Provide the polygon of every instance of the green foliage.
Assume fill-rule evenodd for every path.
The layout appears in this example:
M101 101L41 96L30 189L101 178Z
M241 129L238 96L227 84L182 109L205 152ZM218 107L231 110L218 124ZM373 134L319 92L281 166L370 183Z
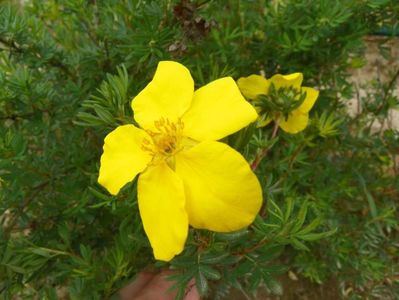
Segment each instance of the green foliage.
M6 300L16 296L22 299L58 299L65 292L71 299L109 299L136 274L145 267L173 268L179 299L184 295L187 283L194 277L199 292L210 299L223 299L233 287L248 295L255 295L260 286L276 296L285 292L277 276L291 270L321 285L334 277L342 294L351 299L394 299L399 297L398 207L399 191L398 166L399 132L394 129L372 129L375 123L385 124L390 109L399 105L393 91L399 72L394 73L387 85L380 82L365 87L367 92L360 100L361 113L354 117L347 115L344 102L356 93L348 78L348 69L364 63L364 36L384 27L397 29L399 5L395 0L367 0L351 1L309 0L149 1L134 0L88 1L78 0L38 1L0 3L0 296ZM167 59L180 61L190 69L198 87L222 76L240 77L264 71L267 77L276 73L303 72L307 86L315 86L322 92L311 115L312 122L303 133L291 135L280 132L274 137L270 126L262 129L251 126L227 138L227 142L251 161L266 148L265 157L256 170L264 192L265 204L253 225L242 231L224 234L191 229L184 252L168 264L155 262L138 213L135 182L130 183L116 196L109 195L96 181L104 136L119 124L134 123L129 102L151 79L158 61Z

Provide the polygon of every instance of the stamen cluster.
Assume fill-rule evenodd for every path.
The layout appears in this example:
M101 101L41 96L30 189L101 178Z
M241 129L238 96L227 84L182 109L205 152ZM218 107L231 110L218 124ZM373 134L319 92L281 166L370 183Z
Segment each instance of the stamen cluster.
M142 149L149 152L153 155L160 155L164 157L172 156L181 149L182 132L184 127L184 123L180 119L176 122L172 122L166 118L162 118L154 122L154 130L145 130L151 136L151 140L147 139L143 141Z

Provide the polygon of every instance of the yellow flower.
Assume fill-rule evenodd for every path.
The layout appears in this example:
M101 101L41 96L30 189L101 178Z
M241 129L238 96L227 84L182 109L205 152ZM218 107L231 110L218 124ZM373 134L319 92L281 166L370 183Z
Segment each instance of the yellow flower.
M258 95L268 95L270 92L271 86L274 86L274 90L279 90L283 88L290 88L296 90L305 95L303 102L295 109L290 112L286 118L280 114L271 114L265 119L260 122L259 126L265 126L273 120L286 132L294 134L300 132L306 128L309 119L308 114L319 95L319 91L309 87L301 87L303 77L302 73L292 73L294 74L284 75L277 74L271 77L269 80L259 75L251 75L247 77L238 79L237 83L242 93L248 99L255 100Z
M218 140L237 131L256 120L257 114L253 107L244 99L233 79L228 77L215 80L194 92L194 83L188 69L177 62L165 61L159 63L153 79L131 102L135 120L141 128L130 125L119 126L105 138L98 181L112 194L117 194L124 185L134 179L137 174L141 173L138 179L138 204L144 228L153 249L155 258L160 260L169 261L183 250L189 226L220 232L235 231L247 226L253 221L260 208L262 201L262 190L257 178L241 154Z

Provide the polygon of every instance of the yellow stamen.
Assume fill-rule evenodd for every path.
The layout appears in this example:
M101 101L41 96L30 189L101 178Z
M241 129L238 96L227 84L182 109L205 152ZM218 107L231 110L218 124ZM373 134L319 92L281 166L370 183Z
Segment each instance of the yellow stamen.
M181 149L180 143L182 138L182 132L184 125L180 119L176 122L172 122L168 119L162 118L154 122L155 130L146 130L152 140L145 139L142 145L142 149L149 152L154 155L160 155L164 157L168 157L173 155Z

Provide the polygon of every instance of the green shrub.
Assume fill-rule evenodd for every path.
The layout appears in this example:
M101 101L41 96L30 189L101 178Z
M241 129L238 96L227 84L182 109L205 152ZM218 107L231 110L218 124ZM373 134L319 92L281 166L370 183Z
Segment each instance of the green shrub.
M314 1L308 0L150 1L132 0L87 1L79 0L33 1L0 4L0 214L0 294L5 300L17 295L23 299L56 299L63 290L72 299L108 299L142 269L148 266L177 269L177 287L182 294L186 282L195 276L199 291L211 299L220 299L233 287L254 294L262 284L273 294L284 293L277 277L289 270L320 284L333 278L343 295L352 299L394 299L399 297L398 205L399 193L398 167L394 160L399 148L399 132L394 129L376 132L371 129L373 120L385 120L389 109L399 104L392 92L398 72L388 84L379 83L367 90L362 113L354 117L348 115L344 103L354 95L354 89L349 80L349 68L361 65L364 59L364 37L383 26L395 29L398 25L399 4L393 0ZM242 231L226 234L190 229L185 251L169 263L155 262L138 213L135 182L128 184L118 196L112 196L96 182L104 136L118 125L132 123L131 100L151 79L159 60L178 60L190 69L198 87L219 77L231 76L236 79L263 71L267 77L277 73L303 72L306 86L313 86L320 90L319 99L311 113L311 123L304 132L294 135L281 132L272 139L272 126L243 130L225 140L251 161L262 148L269 150L256 171L264 192L264 207L252 226Z

